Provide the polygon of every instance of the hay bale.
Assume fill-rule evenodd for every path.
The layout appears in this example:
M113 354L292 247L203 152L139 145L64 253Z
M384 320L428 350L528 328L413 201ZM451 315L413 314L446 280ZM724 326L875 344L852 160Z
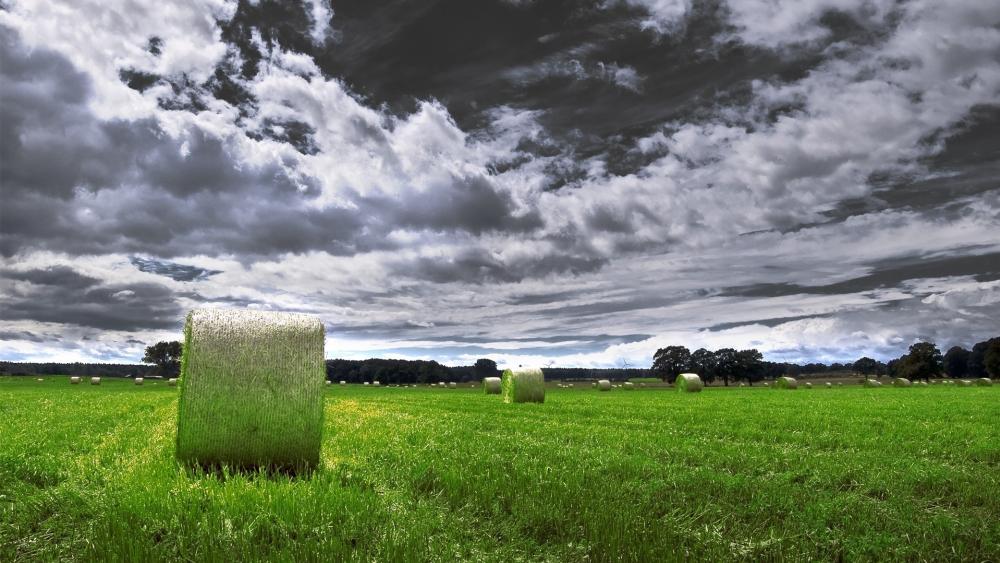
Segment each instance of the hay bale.
M797 380L791 377L785 376L784 377L780 377L775 380L775 388L780 389L797 389L798 385Z
M679 392L700 392L704 386L703 382L697 374L691 373L683 373L678 375L677 379L675 381L675 386Z
M830 382L826 382L825 385L826 388L832 388L832 383Z
M633 383L629 382L625 382L622 387L626 390L634 390L635 386Z
M837 385L839 386L843 386L843 382L838 382Z
M992 386L992 380L984 377L985 378L978 378L975 382L977 386Z
M640 382L639 385L641 387L646 387L646 383L642 382Z
M741 387L745 387L745 383L741 382L740 382L738 386Z
M42 378L37 378L37 381L39 382L43 382L46 381Z
M866 379L863 384L864 387L874 388L876 387L880 387L883 385L879 381L871 379Z
M345 385L348 383L344 380L340 380L339 383L339 385Z
M763 384L764 387L769 387L769 383L766 382L764 383Z
M601 391L609 391L612 389L612 385L610 381L611 380L603 379L595 382L595 386Z
M901 377L897 377L892 381L893 386L898 387L908 387L912 386L912 382L909 379Z
M380 386L380 382L377 380L376 380L372 382L373 387L374 386Z
M961 386L972 386L972 384L973 384L971 380L961 380Z
M143 385L144 381L144 378L138 377L139 378L134 378L134 385L140 386Z
M449 388L457 388L457 383L455 382L449 382L448 385Z
M167 385L170 386L176 386L178 381L178 379L176 378L171 378L167 380Z
M503 400L506 403L515 403L532 402L543 403L545 396L544 376L542 370L535 368L517 368L504 370L501 383Z
M446 383L444 382L439 382L438 385L440 387L446 387Z
M298 468L318 465L323 424L324 326L318 318L308 315L249 310L202 309L190 312L185 323L176 449L178 460L212 466L227 464L236 467Z
M91 385L100 385L101 383L101 377L90 377Z
M810 382L806 382L804 386L805 386L806 389L811 389L812 387L812 383Z
M73 376L69 378L70 383L74 385L78 384L81 382L81 378L77 376Z
M501 377L487 377L483 379L483 388L485 394L501 394L502 391L501 386Z
M594 382L592 382L592 388L597 388L598 385L596 381Z

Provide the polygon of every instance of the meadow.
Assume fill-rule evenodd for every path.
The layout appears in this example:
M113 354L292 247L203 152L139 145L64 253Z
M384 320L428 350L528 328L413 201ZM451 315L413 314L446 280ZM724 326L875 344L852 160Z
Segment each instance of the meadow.
M875 560L1000 561L1000 388L942 386L868 389L856 386L828 389L709 388L700 394L681 394L661 388L596 392L588 386L547 390L545 404L505 404L477 389L398 388L332 385L325 389L325 423L320 467L310 474L206 473L177 464L174 458L177 390L160 382L137 387L127 381L106 379L101 386L70 385L65 377L0 377L0 561L76 560L473 561Z

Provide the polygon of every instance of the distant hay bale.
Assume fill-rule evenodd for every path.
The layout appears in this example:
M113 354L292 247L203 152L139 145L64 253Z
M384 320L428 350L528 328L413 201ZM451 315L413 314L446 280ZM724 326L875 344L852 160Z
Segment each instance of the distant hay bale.
M879 381L871 379L867 379L863 382L864 387L874 388L875 387L880 387L883 385Z
M745 383L741 382L740 382L738 386L741 387L745 387Z
M494 394L501 394L502 391L501 384L502 381L500 377L487 377L483 379L483 385L484 393L489 395Z
M365 381L364 383L363 381L363 385L369 385L369 382Z
M977 386L992 386L992 380L984 377L985 378L978 378L975 382Z
M785 376L784 377L780 377L775 380L775 388L782 389L797 389L798 385L797 380L791 377Z
M826 382L825 385L826 388L832 388L832 383L830 382Z
M140 386L143 385L144 381L144 378L138 377L139 378L134 378L134 385Z
M679 392L700 392L704 386L703 382L697 374L691 373L683 373L678 375L675 381L675 386Z
M640 382L639 385L641 387L646 387L646 383L644 382Z
M176 456L181 461L209 466L227 464L236 467L300 468L318 465L323 424L323 384L325 373L323 323L315 316L242 309L203 309L190 312L185 325L176 445Z
M37 378L37 381L39 382L43 382L46 381L42 378Z
M518 368L503 370L501 384L504 403L544 402L545 395L544 376L542 370L535 368Z
M631 382L625 382L622 387L626 390L633 390L635 389L635 385Z
M766 382L764 383L763 384L764 387L769 387L769 383Z
M897 377L892 381L893 386L898 387L908 387L912 386L912 382L909 379L901 377Z
M373 387L374 386L380 386L380 382L377 380L376 380L372 382Z
M101 377L90 377L91 385L100 385L101 383Z
M837 385L839 386L843 386L843 382L838 382Z
M811 389L812 387L812 383L810 382L806 382L804 386L805 386L806 389Z
M339 383L339 385L345 385L348 383L344 380L340 380Z
M178 381L178 379L176 378L171 378L167 380L167 385L170 386L176 386Z
M597 388L598 385L596 381L594 382L592 382L592 388Z
M455 382L449 382L448 385L449 388L457 388L457 383Z
M595 382L595 386L601 391L609 391L612 389L612 385L610 381L611 380L603 379Z
M73 376L69 378L70 383L75 385L80 383L81 382L81 378L77 376Z
M961 380L961 386L972 386L972 384L973 384L971 380Z
M570 383L568 384L567 385L568 388L573 388L574 386L574 384L572 383Z

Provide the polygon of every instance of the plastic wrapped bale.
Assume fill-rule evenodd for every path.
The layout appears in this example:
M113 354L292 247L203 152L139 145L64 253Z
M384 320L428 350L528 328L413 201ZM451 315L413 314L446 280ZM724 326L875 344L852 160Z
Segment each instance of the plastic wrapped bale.
M832 383L830 382L826 382L825 385L826 388L832 388Z
M646 387L646 383L642 382L640 382L639 385L641 387Z
M374 386L380 386L380 382L377 380L376 380L372 382L373 387Z
M176 386L178 381L177 378L171 378L167 380L167 385L170 386Z
M339 385L343 386L347 384L347 382L343 380L340 380L339 383Z
M880 387L882 384L878 381L871 379L866 379L864 382L864 387Z
M992 386L992 380L988 378L978 378L975 382L977 386Z
M448 387L453 389L457 388L457 383L455 382L449 382Z
M101 377L90 377L91 385L100 385L101 383Z
M679 392L699 392L703 389L704 385L701 379L697 374L689 373L683 373L678 375L675 381L675 386Z
M908 387L912 386L912 383L908 378L898 377L893 380L893 386L898 387Z
M140 378L134 378L134 385L140 386L143 385L144 381L144 378L138 377Z
M633 390L635 389L635 385L633 383L629 382L625 382L622 387L626 390Z
M611 380L603 379L596 382L596 386L599 391L609 391L612 389L612 385L610 381Z
M483 387L485 394L501 394L502 390L501 381L502 381L500 377L487 377L483 379Z
M775 388L780 389L797 389L798 385L797 381L793 377L783 376L785 377L780 377L775 380Z
M446 383L444 382L439 382L438 385L440 387L446 387Z
M540 368L517 368L504 370L502 374L501 383L503 400L505 403L544 402L545 394L544 375Z
M176 455L179 460L204 466L228 465L240 468L305 468L318 465L323 422L323 383L325 375L323 322L311 315L232 309L204 309L190 312L185 323L176 445Z
M769 383L766 382L764 383L763 384L764 387L769 387Z
M81 382L81 378L77 376L74 376L69 378L71 384L75 385L80 383Z
M843 386L843 382L838 382L837 385L839 386Z
M738 386L741 387L745 387L745 384L741 382Z
M806 382L804 385L805 388L807 389L811 389L812 387L812 383L810 382Z
M972 386L972 381L970 380L961 380L960 386Z

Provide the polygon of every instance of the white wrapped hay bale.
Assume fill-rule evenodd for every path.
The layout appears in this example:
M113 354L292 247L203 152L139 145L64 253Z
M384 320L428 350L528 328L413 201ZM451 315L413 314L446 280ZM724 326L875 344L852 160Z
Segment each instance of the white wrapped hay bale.
M101 383L101 377L90 377L91 385L100 385Z
M377 380L376 380L372 382L373 387L374 386L380 386L380 382Z
M446 383L444 382L439 382L438 385L440 387L446 387Z
M453 389L458 387L456 382L449 382L448 385L448 387Z
M691 373L683 373L678 375L675 381L675 386L679 392L700 392L704 386L703 382L697 374Z
M797 380L791 377L785 376L784 377L780 377L775 380L775 388L782 389L797 389L798 385Z
M172 387L177 385L177 378L171 378L167 380L167 385Z
M483 379L483 387L485 394L501 394L502 391L501 386L501 381L502 381L500 377L487 377Z
M185 325L177 436L177 456L179 460L206 465L227 464L238 467L291 467L314 466L319 460L323 415L323 383L325 376L323 323L315 316L241 309L204 309L190 312Z
M898 377L893 380L893 386L898 387L908 387L912 386L912 382L906 378Z
M339 383L339 385L343 386L347 384L348 383L344 380L340 380Z
M970 380L961 380L961 386L972 386L972 381Z
M743 387L745 387L745 383L741 382L738 386L742 388Z
M825 385L826 388L832 388L832 383L830 382L826 382Z
M806 382L804 386L807 389L811 389L812 387L812 383L810 382Z
M602 379L595 383L596 387L601 391L610 391L612 387L610 380Z
M764 383L763 384L764 387L769 387L769 383L766 382Z
M69 378L70 383L74 385L78 384L81 382L81 378L77 376L73 376Z
M143 385L144 381L144 378L138 377L136 378L134 378L134 385L140 386Z
M541 369L533 368L517 368L504 370L501 381L503 401L507 403L544 402L545 394L544 376Z
M625 382L622 387L626 390L634 390L635 386L632 382Z
M876 387L880 387L883 385L879 381L871 379L866 379L864 383L864 387L868 387L872 388Z
M979 386L992 386L992 380L988 378L978 378L976 381L976 385Z

